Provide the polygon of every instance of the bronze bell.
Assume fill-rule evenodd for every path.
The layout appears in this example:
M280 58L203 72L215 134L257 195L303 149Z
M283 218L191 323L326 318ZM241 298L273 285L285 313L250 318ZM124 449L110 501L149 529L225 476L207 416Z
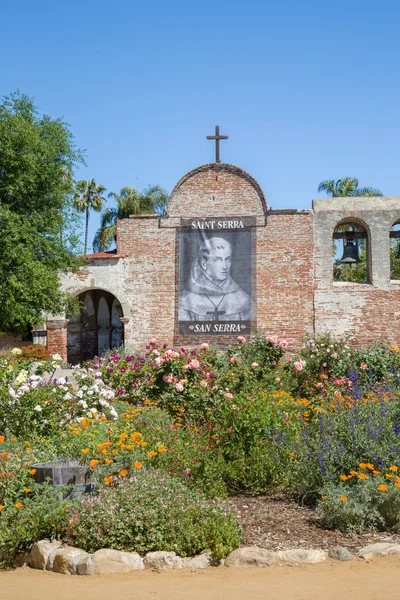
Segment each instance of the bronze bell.
M344 265L350 265L357 264L361 262L358 252L358 245L356 240L352 240L348 239L349 240L344 240L344 246L343 255L339 262Z

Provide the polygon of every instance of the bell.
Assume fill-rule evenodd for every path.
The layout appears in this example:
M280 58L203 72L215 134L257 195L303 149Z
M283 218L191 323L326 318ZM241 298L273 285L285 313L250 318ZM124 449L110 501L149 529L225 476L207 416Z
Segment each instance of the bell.
M354 240L345 240L344 244L344 248L343 255L339 262L344 265L351 265L360 263L361 261L358 254L358 243Z

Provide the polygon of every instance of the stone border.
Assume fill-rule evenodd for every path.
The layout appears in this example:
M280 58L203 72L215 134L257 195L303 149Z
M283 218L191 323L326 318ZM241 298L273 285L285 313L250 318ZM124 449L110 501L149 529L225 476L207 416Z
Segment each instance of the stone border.
M347 549L341 546L336 546L327 551L319 549L296 549L276 551L272 551L254 546L239 548L230 553L226 559L216 560L209 551L193 557L184 558L179 556L174 552L160 551L147 553L143 558L137 553L120 551L111 549L101 549L92 554L88 553L81 549L64 545L57 541L42 540L34 544L29 554L18 556L14 563L18 567L25 566L64 574L85 575L123 573L138 570L150 569L157 572L170 569L180 569L184 568L201 569L213 566L223 566L230 568L270 567L275 564L313 564L326 561L328 557L335 560L350 561L355 557ZM369 560L375 557L396 554L400 554L400 544L392 543L376 543L363 547L357 554L360 559Z

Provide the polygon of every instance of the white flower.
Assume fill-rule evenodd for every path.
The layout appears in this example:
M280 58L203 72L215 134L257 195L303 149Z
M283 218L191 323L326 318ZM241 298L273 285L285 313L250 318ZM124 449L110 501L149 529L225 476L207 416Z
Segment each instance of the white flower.
M70 400L72 399L72 395L68 392L67 392L64 397L65 400Z
M91 408L90 411L93 415L94 414L98 412L96 408Z
M16 347L17 348L15 348L10 352L14 355L17 355L22 354L22 350L21 349Z
M58 379L57 378L57 382L60 386L65 385L66 381L67 380L63 377L62 377Z
M19 385L23 383L26 379L28 372L24 370L21 370L17 378L16 379L16 383Z
M52 360L57 361L62 361L62 359L61 355L57 353L58 354L56 354L52 356Z
M86 409L88 405L87 404L84 400L80 400L79 402L78 400L78 405L80 405L85 409Z
M40 412L42 411L42 407L40 405L36 405L34 408L35 411Z

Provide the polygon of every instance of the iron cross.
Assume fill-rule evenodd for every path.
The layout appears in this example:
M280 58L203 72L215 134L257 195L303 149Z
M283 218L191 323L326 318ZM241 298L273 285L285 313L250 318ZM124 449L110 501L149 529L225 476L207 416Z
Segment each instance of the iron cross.
M211 140L215 140L216 146L216 158L215 163L220 163L219 142L220 140L224 139L228 139L228 136L220 135L219 134L219 125L215 126L215 135L213 136L206 136L206 139Z

